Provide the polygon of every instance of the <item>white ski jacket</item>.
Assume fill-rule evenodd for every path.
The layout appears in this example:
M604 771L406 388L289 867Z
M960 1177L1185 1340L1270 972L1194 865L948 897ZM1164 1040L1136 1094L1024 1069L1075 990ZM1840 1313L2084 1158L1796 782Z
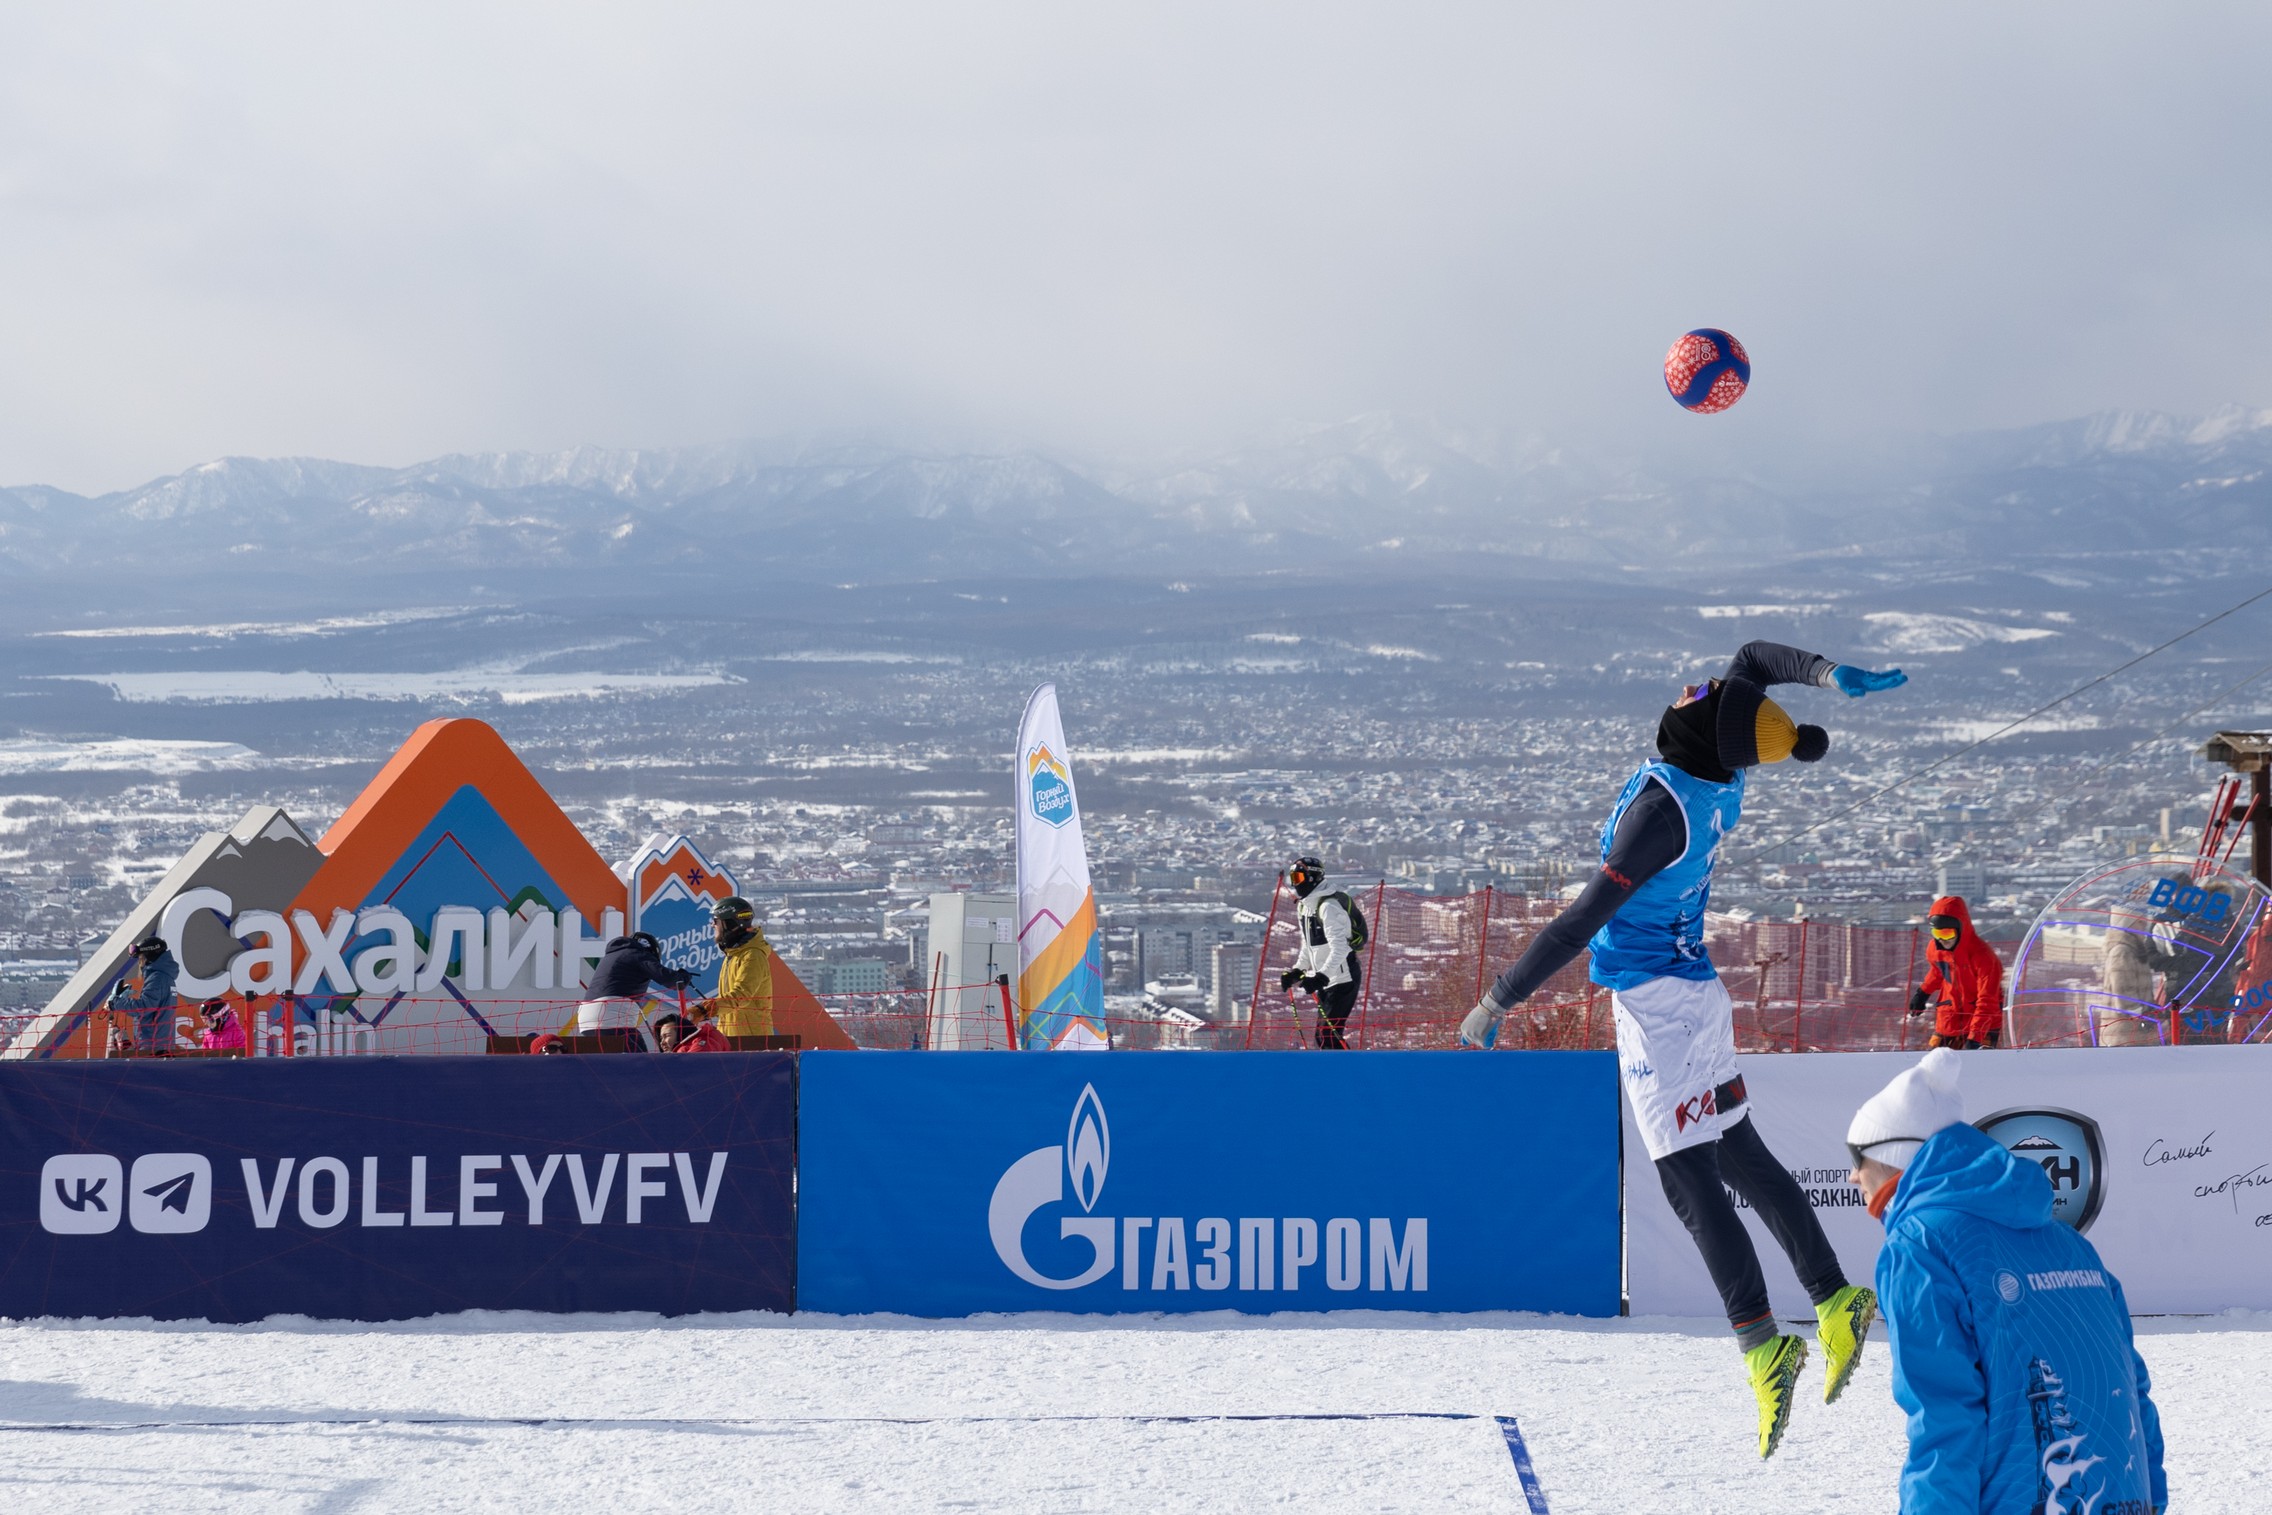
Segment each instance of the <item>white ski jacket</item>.
M1295 960L1295 969L1304 976L1323 974L1330 988L1350 982L1351 924L1346 908L1321 887L1298 902L1297 921L1302 943Z

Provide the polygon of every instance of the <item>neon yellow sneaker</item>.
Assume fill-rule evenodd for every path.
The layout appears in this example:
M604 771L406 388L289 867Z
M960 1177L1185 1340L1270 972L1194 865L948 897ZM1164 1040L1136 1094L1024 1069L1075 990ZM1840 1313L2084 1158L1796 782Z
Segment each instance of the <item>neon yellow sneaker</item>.
M1804 1338L1781 1334L1769 1342L1744 1354L1750 1381L1759 1405L1759 1446L1762 1459L1771 1456L1779 1445L1789 1421L1796 1382L1805 1364L1808 1349Z
M1855 1371L1869 1328L1878 1313L1878 1297L1867 1287L1849 1285L1816 1307L1819 1322L1817 1339L1825 1358L1826 1375L1824 1403L1835 1402Z

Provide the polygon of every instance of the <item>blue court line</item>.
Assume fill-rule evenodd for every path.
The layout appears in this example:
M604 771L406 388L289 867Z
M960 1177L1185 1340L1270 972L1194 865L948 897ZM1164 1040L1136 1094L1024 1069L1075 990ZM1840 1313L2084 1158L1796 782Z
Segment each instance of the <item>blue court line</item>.
M1296 1422L1347 1422L1397 1420L1472 1421L1490 1417L1464 1412L1298 1412L1280 1413L877 1416L639 1417L379 1415L290 1416L126 1421L0 1421L0 1432L83 1432L253 1428L396 1426L484 1428L550 1428L646 1429L650 1428L873 1425L897 1426L1080 1423L1177 1424Z
M649 1430L670 1428L879 1425L886 1426L1096 1423L1191 1425L1225 1423L1495 1420L1509 1451L1531 1515L1549 1515L1547 1503L1514 1417L1461 1412L1406 1412L1304 1412L1286 1413L877 1416L651 1417L479 1416L409 1415L261 1417L126 1421L0 1421L0 1433L100 1433L317 1427L546 1428Z
M1546 1500L1515 1418L1511 1416L1496 1416L1495 1420L1501 1431L1514 1464L1531 1515L1550 1515Z

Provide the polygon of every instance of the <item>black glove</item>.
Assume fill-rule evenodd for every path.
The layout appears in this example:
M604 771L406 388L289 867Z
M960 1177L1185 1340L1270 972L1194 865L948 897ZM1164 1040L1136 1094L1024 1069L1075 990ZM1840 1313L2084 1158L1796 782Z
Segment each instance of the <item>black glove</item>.
M1928 998L1924 990L1920 988L1912 991L1908 1006L1908 1014L1913 1017L1923 1014L1928 1006Z
M1328 987L1328 978L1322 974L1311 974L1301 980L1303 988L1314 995L1323 991Z
M1980 1040L1979 1045L1991 1049L2000 1047L2000 1030L1989 1030Z
M1300 970L1295 968L1289 968L1281 973L1279 980L1280 987L1282 992L1290 992L1294 986L1302 977Z

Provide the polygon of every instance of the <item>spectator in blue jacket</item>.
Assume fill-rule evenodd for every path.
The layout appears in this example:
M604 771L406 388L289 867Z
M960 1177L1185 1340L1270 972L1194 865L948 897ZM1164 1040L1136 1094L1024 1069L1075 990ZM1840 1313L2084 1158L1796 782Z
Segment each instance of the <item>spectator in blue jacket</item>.
M1931 1050L1860 1108L1849 1129L1852 1179L1887 1230L1875 1282L1890 1337L1894 1395L1908 1416L1909 1451L1899 1486L1901 1515L2084 1515L2153 1515L2168 1504L2161 1432L2146 1367L2135 1349L2122 1288L2083 1235L2053 1218L2053 1193L2043 1171L1963 1122L1955 1050Z
M173 1049L173 1022L179 966L164 938L154 935L137 942L127 973L139 972L139 984L131 989L122 981L109 997L108 1008L132 1018L131 1047L122 1047L114 1031L114 1049L144 1056Z

